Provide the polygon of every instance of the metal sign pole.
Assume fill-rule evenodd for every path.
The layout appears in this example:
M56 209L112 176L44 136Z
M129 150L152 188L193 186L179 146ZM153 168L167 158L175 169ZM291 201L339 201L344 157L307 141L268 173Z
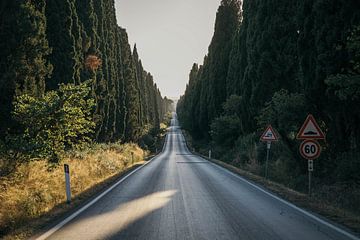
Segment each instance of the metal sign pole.
M308 195L311 196L311 171L309 171L309 177L308 190Z
M313 168L313 160L308 159L308 176L309 174L308 178L309 176L308 191L308 195L311 196L311 180Z
M65 179L66 189L66 193L67 203L70 204L71 200L71 194L70 179L70 175L69 166L68 164L64 164Z
M265 175L265 179L267 179L268 175L268 166L269 156L271 145L271 141L267 141L267 153L266 160Z

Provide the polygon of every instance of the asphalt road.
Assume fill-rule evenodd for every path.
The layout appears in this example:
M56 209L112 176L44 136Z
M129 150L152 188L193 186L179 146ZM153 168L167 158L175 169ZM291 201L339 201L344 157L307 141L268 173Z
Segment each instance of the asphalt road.
M267 192L261 188L218 166L190 153L187 149L183 136L177 125L175 114L167 136L163 152L148 164L125 179L99 200L58 229L52 235L48 233L39 238L58 239L148 239L153 240L164 239L168 240L173 239L262 239L266 240L293 239L303 240L342 239L358 239L319 217L306 212Z

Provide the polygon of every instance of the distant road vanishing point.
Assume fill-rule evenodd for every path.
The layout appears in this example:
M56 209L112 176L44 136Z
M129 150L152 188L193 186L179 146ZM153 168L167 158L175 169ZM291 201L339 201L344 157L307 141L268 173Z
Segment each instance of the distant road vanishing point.
M177 116L174 112L171 126L168 131L162 153L153 159L149 163L126 176L118 182L114 186L81 209L42 235L33 239L82 239L86 240L105 239L167 239L192 239L196 240L205 239L286 240L292 240L359 239L342 228L334 225L326 220L303 210L277 197L258 186L202 158L192 154L187 148L184 137L178 126Z

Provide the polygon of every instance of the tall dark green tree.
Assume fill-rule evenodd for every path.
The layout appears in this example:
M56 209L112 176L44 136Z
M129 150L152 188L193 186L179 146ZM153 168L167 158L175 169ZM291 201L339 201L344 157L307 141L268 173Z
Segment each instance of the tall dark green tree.
M52 53L48 59L53 64L54 68L52 76L47 82L47 89L56 89L60 83L77 83L81 82L80 77L83 65L82 42L81 29L75 5L75 0L55 0L53 1L47 1L46 6L46 17L48 22L48 26L46 32L50 47L52 48Z
M34 96L43 96L45 89L45 79L50 76L52 70L52 66L47 60L47 56L51 53L46 36L46 32L47 20L45 16L45 5L46 1L3 1L2 6L0 40L1 55L0 64L0 105L1 111L0 116L0 136L3 137L6 131L12 124L10 117L10 112L12 109L12 103L14 96L24 93Z
M19 94L25 93L35 96L41 96L45 90L56 90L60 84L72 83L78 84L92 78L92 96L95 101L95 107L92 120L96 123L95 140L100 142L121 141L137 141L144 132L142 128L146 125L151 128L159 128L159 123L165 113L165 106L167 102L162 97L157 88L151 75L144 70L136 49L131 53L126 31L118 26L115 11L114 0L85 1L75 0L33 1L7 0L0 3L1 19L1 31L0 35L1 43L0 76L1 101L0 134L3 139L6 131L11 125L10 113L15 92Z
M228 136L232 138L232 143L227 144L236 154L234 143L251 148L259 144L254 137L267 121L278 128L282 139L282 146L279 155L275 156L280 163L294 168L296 174L306 174L306 167L302 161L289 163L283 160L289 157L299 159L298 144L294 137L302 119L308 113L315 115L327 135L326 147L319 160L316 176L324 181L332 182L336 179L328 176L341 175L342 182L346 178L344 173L351 165L358 170L360 166L353 160L359 157L359 113L356 109L360 102L358 98L359 62L359 45L360 5L359 1L322 0L288 1L254 0L243 0L242 13L238 15L241 22L235 26L231 24L224 24L227 18L221 12L229 7L234 14L239 8L230 5L231 1L223 1L218 11L214 35L202 67L197 71L196 78L190 77L188 85L178 104L178 113L183 127L190 131L195 138L210 141L208 134L212 122L213 140L220 141ZM238 107L236 111L236 121L231 117L235 114L220 110L227 97L230 102L232 94L238 95ZM236 136L232 134L235 130L225 134L221 126L225 124L237 125L240 131ZM353 174L349 174L349 179L354 179ZM244 153L236 153L242 157ZM235 141L237 135L239 135L239 139Z
M135 68L129 43L128 42L128 37L126 32L122 29L121 31L122 35L122 53L123 67L123 73L125 81L126 101L125 99L127 111L126 122L126 132L125 136L128 141L136 141L139 136L139 114L141 109L140 106L140 100L137 82L136 68Z

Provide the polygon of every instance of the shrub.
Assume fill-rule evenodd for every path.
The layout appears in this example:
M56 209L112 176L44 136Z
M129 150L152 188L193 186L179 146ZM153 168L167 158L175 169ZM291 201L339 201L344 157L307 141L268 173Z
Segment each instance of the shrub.
M53 161L58 161L61 154L66 150L79 148L92 141L90 136L94 133L95 124L92 119L92 112L95 105L94 99L90 97L91 88L89 80L79 85L69 84L60 84L58 91L50 91L41 97L35 97L25 94L17 96L14 101L14 105L13 118L20 124L21 128L20 134L9 136L10 144L19 151L28 153L33 157L44 157L49 158Z

